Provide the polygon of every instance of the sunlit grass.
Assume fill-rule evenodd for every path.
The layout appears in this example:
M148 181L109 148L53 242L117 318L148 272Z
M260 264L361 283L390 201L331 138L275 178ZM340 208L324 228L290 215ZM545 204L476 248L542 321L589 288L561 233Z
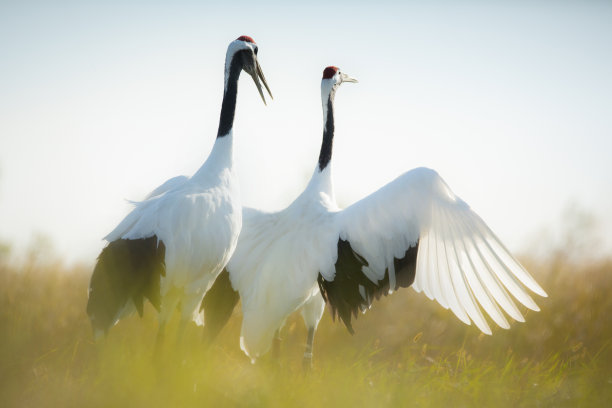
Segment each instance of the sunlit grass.
M216 344L206 351L200 342L201 329L190 326L179 349L174 342L175 318L161 354L153 357L156 322L152 307L146 308L143 320L133 316L114 327L104 344L94 345L85 309L89 270L67 270L60 266L0 267L0 405L9 407L74 406L410 406L605 406L612 401L612 262L602 261L578 266L559 261L543 265L527 265L549 293L549 299L536 299L543 311L537 313L525 311L527 323L513 323L511 330L496 329L492 337L483 335L475 328L463 325L450 312L409 289L375 304L372 310L357 320L353 337L340 324L332 322L326 311L315 340L314 370L306 375L302 370L302 355L306 334L299 316L290 318L283 332L284 340L280 360L268 356L253 366L239 349L238 338L241 316L238 310Z

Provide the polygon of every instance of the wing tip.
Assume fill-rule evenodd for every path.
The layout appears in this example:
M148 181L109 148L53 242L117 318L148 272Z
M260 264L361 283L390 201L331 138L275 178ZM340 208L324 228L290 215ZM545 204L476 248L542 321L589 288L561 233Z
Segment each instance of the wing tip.
M549 297L546 291L538 285L533 289L536 289L532 291L538 295L542 297L547 298Z
M451 310L455 315L461 321L467 325L470 326L472 325L472 321L471 320L465 311L464 312L462 308L461 310L463 313L456 313L455 310L451 309Z
M490 327L484 319L480 320L482 321L474 321L475 324L478 329L483 333L487 335L492 335L492 332Z
M534 302L532 305L528 306L529 309L536 312L540 312L541 310L539 306Z

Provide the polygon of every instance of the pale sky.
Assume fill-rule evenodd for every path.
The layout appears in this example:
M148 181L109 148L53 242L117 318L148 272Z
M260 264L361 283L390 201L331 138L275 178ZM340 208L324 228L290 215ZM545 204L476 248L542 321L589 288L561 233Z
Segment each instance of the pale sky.
M476 210L512 251L528 252L542 230L559 231L564 208L574 203L595 215L610 250L612 244L612 168L612 2L594 1L449 2L305 2L297 5L286 2L153 2L55 2L53 6L34 2L0 2L0 241L12 243L15 251L22 251L36 234L49 235L57 252L68 261L92 263L105 242L101 240L131 209L126 200L138 200L171 176L194 173L208 155L216 134L223 87L223 65L227 44L242 34L252 36L259 45L259 59L275 99L264 107L249 76L241 76L234 130L235 156L245 205L271 210L285 207L304 188L316 164L322 133L320 80L323 67L334 64L361 82L342 86L337 95L333 172L337 200L343 207L365 196L405 171L422 165L436 169L453 190Z

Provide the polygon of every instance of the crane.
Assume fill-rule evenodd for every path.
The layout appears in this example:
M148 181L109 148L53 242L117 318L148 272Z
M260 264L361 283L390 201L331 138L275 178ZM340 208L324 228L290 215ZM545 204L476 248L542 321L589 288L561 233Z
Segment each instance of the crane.
M304 191L286 209L271 213L248 208L243 209L243 227L236 250L226 268L202 303L205 319L213 321L211 338L229 315L238 299L229 292L238 290L242 304L243 318L240 341L241 348L253 361L269 350L275 333L293 311L301 310L308 330L304 365L311 365L314 335L326 302L330 306L332 315L341 319L349 332L353 333L352 318L369 309L374 300L410 286L449 309L465 324L474 323L483 333L492 334L482 310L500 327L507 329L511 326L501 310L517 321L525 321L512 297L530 309L540 310L527 291L546 297L546 293L512 255L478 215L460 198L454 194L437 172L427 168L418 168L408 171L367 197L342 210L336 204L331 175L331 163L334 132L334 97L339 86L346 82L358 82L333 66L328 66L323 72L321 87L324 126L322 145L313 176ZM215 300L226 299L224 304Z
M227 263L235 249L242 224L242 214L237 178L233 164L233 126L239 78L243 70L251 76L264 103L262 84L272 96L257 58L258 46L251 37L241 36L229 44L225 58L224 91L217 136L210 155L203 164L191 177L179 176L170 179L151 192L143 201L135 202L132 211L104 238L109 243L100 253L90 281L87 310L96 339L100 338L120 319L136 311L142 316L144 299L148 299L158 312L159 327L157 340L159 344L163 338L165 325L175 309L180 305L181 313L181 328L198 313L198 306L207 290Z

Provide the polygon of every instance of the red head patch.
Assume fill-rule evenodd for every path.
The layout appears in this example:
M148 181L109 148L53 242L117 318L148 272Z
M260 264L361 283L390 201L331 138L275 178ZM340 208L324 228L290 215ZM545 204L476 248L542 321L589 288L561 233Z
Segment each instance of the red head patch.
M255 42L251 37L244 35L236 39L238 40L247 42L255 44Z
M331 78L338 72L339 68L334 66L329 66L325 68L323 72L323 79L329 79Z

